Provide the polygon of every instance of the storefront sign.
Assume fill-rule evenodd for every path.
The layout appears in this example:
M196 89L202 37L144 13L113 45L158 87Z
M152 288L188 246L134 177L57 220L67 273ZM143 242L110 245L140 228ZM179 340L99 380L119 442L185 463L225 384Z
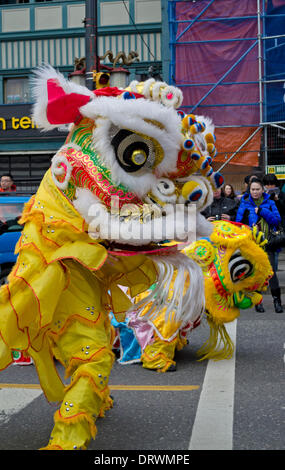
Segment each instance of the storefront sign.
M267 174L275 174L278 179L285 179L285 165L269 165L271 166L267 166L266 171Z
M44 138L48 140L53 139L65 138L68 131L66 126L63 126L48 132L42 132L37 127L31 117L32 111L32 105L26 104L21 105L4 105L0 106L0 141L16 141L26 139L41 140Z

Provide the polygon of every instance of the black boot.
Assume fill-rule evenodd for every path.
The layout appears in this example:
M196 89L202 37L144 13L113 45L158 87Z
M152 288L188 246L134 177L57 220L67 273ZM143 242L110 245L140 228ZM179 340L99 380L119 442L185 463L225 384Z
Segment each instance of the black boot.
M265 311L264 307L262 303L255 305L255 310L260 313L266 312Z
M281 293L280 288L276 289L272 289L271 292L272 294L275 311L277 313L283 313L283 310L281 302Z

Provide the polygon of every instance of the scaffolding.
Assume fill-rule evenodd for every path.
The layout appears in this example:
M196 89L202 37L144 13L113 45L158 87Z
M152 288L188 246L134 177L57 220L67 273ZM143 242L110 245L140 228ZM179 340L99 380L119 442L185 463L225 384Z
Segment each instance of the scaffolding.
M169 79L171 83L181 88L184 95L183 110L187 113L206 115L212 118L216 127L218 154L216 168L226 172L229 167L235 167L233 173L242 175L244 170L259 174L274 172L281 178L285 180L285 0L249 0L242 2L231 0L169 0L168 5L170 40L170 60Z

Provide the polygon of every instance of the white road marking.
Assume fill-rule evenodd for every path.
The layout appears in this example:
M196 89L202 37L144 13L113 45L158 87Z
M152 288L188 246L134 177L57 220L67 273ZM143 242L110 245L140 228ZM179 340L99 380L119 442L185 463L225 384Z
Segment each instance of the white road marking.
M198 406L189 446L189 450L232 450L233 446L233 424L234 402L235 374L235 351L233 357L228 360L215 361L209 360L206 372ZM226 328L236 348L236 328L237 320L226 325Z
M8 388L0 389L0 423L4 423L8 421L12 415L19 412L43 392L39 389L40 390L28 389Z

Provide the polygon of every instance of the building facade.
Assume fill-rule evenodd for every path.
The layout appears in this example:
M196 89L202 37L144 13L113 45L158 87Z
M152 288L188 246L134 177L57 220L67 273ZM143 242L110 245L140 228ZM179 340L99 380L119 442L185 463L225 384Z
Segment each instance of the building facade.
M37 183L50 164L50 159L65 140L67 131L65 127L44 134L38 130L31 119L31 109L32 103L30 85L31 70L42 64L48 63L67 76L74 70L75 58L85 58L85 1L75 0L0 0L0 36L1 40L0 53L0 174L10 172L16 180ZM110 50L114 56L123 51L127 57L130 51L136 51L139 59L128 66L130 80L134 79L142 80L150 76L161 76L163 67L162 54L162 23L163 9L166 3L162 0L125 0L121 1L105 0L97 0L98 56L102 57ZM101 60L101 64L112 65L107 57Z

